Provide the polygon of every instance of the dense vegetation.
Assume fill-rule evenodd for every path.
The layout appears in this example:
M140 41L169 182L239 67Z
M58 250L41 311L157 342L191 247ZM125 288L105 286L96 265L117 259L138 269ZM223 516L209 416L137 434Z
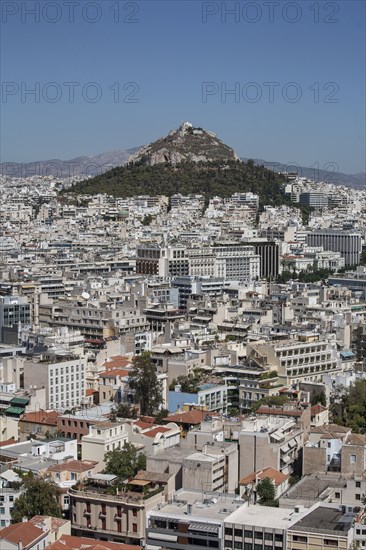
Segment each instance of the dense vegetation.
M274 484L270 478L267 477L260 481L259 481L256 487L257 494L258 496L259 504L263 506L267 506L278 507L279 505L278 500L276 500L276 490Z
M15 523L21 522L25 518L29 519L36 515L42 515L56 517L61 517L61 508L59 504L59 497L61 493L60 489L53 481L41 478L37 478L30 474L24 478L24 491L14 503L11 513L12 522Z
M105 454L105 460L106 464L105 473L109 474L116 475L120 481L132 478L136 475L139 470L145 469L146 465L146 456L138 452L135 446L131 443L125 442L122 449L116 449Z
M310 269L310 268L306 271L301 271L298 273L293 271L285 270L280 274L278 276L276 281L280 284L286 284L289 280L294 279L306 283L310 283L320 281L327 279L330 275L334 274L334 271L327 269Z
M153 416L157 415L163 402L162 389L162 385L157 376L156 367L151 360L150 352L144 352L140 355L135 357L133 361L133 367L129 373L129 384L130 388L134 393L134 403L139 406L141 415L148 416Z
M340 402L334 402L331 408L334 422L338 424L351 427L353 432L366 434L366 380L358 380L348 389L345 392L341 398Z
M251 410L254 412L258 410L261 406L268 406L281 407L288 401L288 397L284 395L280 395L282 396L268 396L258 400L252 405Z
M105 193L120 197L127 197L137 195L163 195L170 196L177 193L186 194L203 194L207 200L215 196L228 197L237 192L253 192L260 196L261 205L270 205L291 204L280 189L285 178L261 166L255 166L252 160L245 163L238 161L228 161L224 163L215 162L199 163L185 162L174 166L167 163L150 166L138 163L115 168L94 178L79 183L72 188L72 193L85 194Z

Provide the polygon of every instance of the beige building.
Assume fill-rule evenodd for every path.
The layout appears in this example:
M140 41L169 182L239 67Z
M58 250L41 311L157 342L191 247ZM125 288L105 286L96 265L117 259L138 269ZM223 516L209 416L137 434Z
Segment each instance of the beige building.
M183 463L183 489L188 490L215 491L222 493L227 492L234 493L238 485L238 452L236 443L224 443L217 442L205 445L202 452L196 452L184 458Z
M328 342L319 340L319 336L312 334L306 334L297 340L281 340L269 342L261 341L247 344L247 356L249 361L253 364L269 371L277 371L279 377L283 379L286 384L294 384L306 381L322 381L322 376L324 373L340 371L341 367L337 362L337 356L336 349L331 346Z
M92 459L101 464L105 464L104 459L106 453L123 447L124 443L128 441L128 432L126 422L116 422L106 421L90 426L88 435L84 435L81 439L82 460L88 460Z
M300 463L300 456L303 445L304 432L300 424L296 419L274 418L264 416L262 417L256 417L246 420L242 423L242 429L239 434L239 462L240 466L239 471L240 478L267 467L272 467L286 475L290 475L294 473L299 473Z
M70 489L69 493L71 498L71 515L73 534L78 536L100 538L123 543L141 545L145 536L146 513L159 504L165 501L164 489L157 493L155 488L149 497L149 491L141 492L122 492L118 494L107 494L108 483L112 482L115 476L99 475L92 476L92 483L81 485L76 489ZM146 486L145 482L141 481L141 486Z

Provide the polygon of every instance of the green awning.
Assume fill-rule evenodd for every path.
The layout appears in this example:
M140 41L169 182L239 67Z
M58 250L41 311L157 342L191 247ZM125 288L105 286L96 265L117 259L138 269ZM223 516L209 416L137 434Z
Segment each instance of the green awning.
M10 406L5 410L5 414L7 415L10 414L19 415L19 416L23 414L24 413L24 409L23 408Z
M13 405L18 406L16 405L26 406L29 402L30 400L27 398L16 397L11 400L11 405Z

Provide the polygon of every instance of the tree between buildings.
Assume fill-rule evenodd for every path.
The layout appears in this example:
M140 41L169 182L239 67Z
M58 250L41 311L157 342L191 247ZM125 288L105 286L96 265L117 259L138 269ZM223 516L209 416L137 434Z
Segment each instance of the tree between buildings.
M274 506L274 507L278 506L278 500L275 499L276 494L276 490L274 484L270 478L267 477L257 483L256 490L257 494L259 498L259 504L266 506Z
M116 475L121 480L133 478L139 470L144 470L146 467L146 456L143 454L139 454L133 444L125 442L122 449L116 449L105 454L105 460L106 464L105 471L108 474Z
M129 386L134 392L134 402L140 406L140 415L153 416L157 414L163 401L162 392L162 387L161 383L158 379L156 371L156 367L151 360L150 352L144 352L140 355L135 357L133 361L133 367L129 374Z
M24 481L24 491L15 502L11 514L12 522L15 523L21 522L23 518L29 519L36 515L40 515L56 517L61 517L61 508L59 502L59 497L61 493L60 489L52 480L37 478L32 475L28 475Z

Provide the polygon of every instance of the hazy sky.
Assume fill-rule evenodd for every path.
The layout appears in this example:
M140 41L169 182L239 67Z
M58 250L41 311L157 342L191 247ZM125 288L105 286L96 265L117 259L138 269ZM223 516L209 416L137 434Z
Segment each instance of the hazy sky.
M162 136L185 120L215 132L241 156L323 167L330 163L338 163L340 171L353 173L365 170L365 1L229 1L225 2L177 1L90 1L56 0L30 1L2 0L1 76L2 80L1 111L1 161L27 161L56 158L67 159L81 155L128 148L147 143Z

